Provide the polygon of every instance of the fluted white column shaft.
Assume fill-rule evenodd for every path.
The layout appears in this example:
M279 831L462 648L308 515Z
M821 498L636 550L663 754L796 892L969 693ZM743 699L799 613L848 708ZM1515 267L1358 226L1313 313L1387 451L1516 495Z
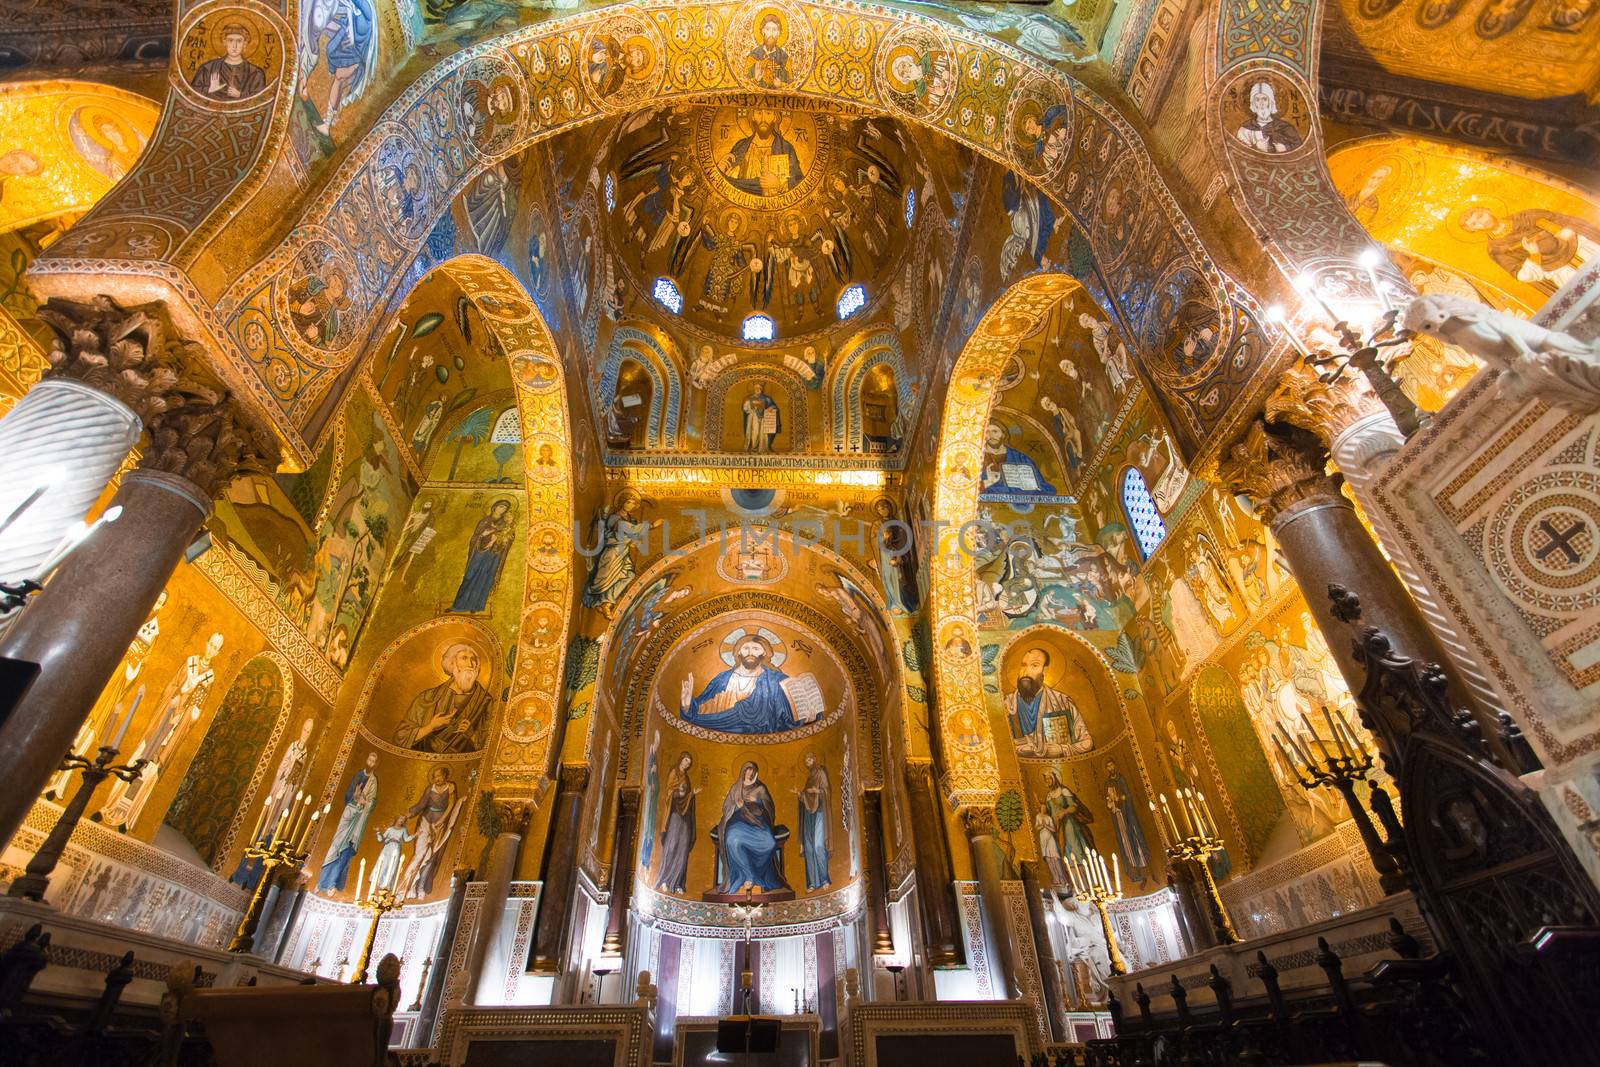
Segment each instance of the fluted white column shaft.
M0 421L0 524L4 524L43 483L47 488L0 533L0 582L34 578L74 523L82 520L103 492L142 434L142 422L133 410L109 394L68 378L53 378L37 384Z

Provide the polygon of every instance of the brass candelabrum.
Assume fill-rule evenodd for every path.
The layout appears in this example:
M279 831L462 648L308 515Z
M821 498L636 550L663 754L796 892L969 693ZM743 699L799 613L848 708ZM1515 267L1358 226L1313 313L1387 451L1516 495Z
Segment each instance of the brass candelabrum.
M1326 737L1319 736L1310 718L1301 713L1301 731L1292 735L1280 720L1274 740L1280 756L1292 770L1303 789L1332 788L1341 795L1361 837L1385 893L1393 893L1408 886L1408 876L1399 843L1403 838L1388 793L1374 783L1369 797L1388 838L1381 837L1355 791L1355 784L1365 779L1375 763L1373 754L1342 712L1323 706L1320 711L1326 726Z
M1380 300L1383 308L1370 327L1361 330L1337 313L1319 293L1315 279L1305 274L1295 280L1295 289L1315 302L1331 323L1332 345L1305 344L1280 304L1267 308L1267 320L1284 328L1291 343L1304 361L1325 384L1335 384L1351 369L1363 375L1406 439L1412 437L1427 421L1430 416L1404 393L1393 373L1406 354L1391 360L1385 359L1384 350L1410 344L1413 334L1397 325L1401 309L1394 306L1376 271L1383 259L1376 249L1368 248L1357 261L1366 272L1376 299L1371 304L1374 310Z
M1232 923L1209 864L1210 857L1224 850L1224 844L1204 794L1188 789L1177 789L1176 794L1181 819L1176 818L1165 794L1159 794L1160 810L1171 833L1172 843L1167 846L1166 853L1170 861L1191 863L1199 870L1205 889L1213 931L1219 942L1226 944L1237 943L1241 940ZM1151 803L1152 812L1156 812L1156 803Z
M355 984L363 984L367 980L371 956L374 948L380 921L386 913L400 909L403 905L398 895L392 890L386 887L379 887L370 890L366 899L357 901L359 907L372 913L372 920L351 980Z
M275 805L275 797L269 797L250 837L252 843L244 849L244 858L261 862L261 873L245 913L228 947L230 952L247 953L252 950L269 888L282 867L299 868L305 862L317 822L327 809L312 810L310 795L300 791L280 815L269 837L263 835L269 815Z
M1114 853L1109 870L1102 855L1092 848L1086 858L1069 857L1066 864L1070 882L1076 896L1093 904L1098 913L1107 947L1110 973L1114 975L1127 974L1127 967L1118 945L1108 911L1108 904L1123 898L1118 860Z
M26 865L24 873L11 884L8 891L10 896L42 901L49 885L49 878L100 783L112 775L129 784L140 777L147 762L140 758L127 765L115 765L121 735L119 731L116 742L99 748L97 756L92 760L74 753L63 757L59 770L66 772L82 771L78 789L67 803L48 836Z

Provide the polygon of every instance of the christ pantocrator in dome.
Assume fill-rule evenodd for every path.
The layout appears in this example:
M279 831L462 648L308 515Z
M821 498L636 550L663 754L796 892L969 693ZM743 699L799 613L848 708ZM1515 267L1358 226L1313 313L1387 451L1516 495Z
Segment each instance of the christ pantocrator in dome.
M732 186L746 193L767 196L776 196L796 187L804 180L804 171L793 143L783 134L779 113L766 107L753 111L749 121L749 133L735 143L723 162L722 169L725 178Z

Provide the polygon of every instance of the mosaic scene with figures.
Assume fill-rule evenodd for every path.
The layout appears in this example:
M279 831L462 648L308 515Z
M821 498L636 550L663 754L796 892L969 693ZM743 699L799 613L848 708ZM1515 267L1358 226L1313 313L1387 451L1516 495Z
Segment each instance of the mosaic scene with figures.
M493 1067L500 1064L1087 1067L1589 1064L1600 926L1600 3L1590 0L1459 3L1164 0L849 3L844 0L140 0L0 3L0 899L0 1046L8 1063L183 1067Z

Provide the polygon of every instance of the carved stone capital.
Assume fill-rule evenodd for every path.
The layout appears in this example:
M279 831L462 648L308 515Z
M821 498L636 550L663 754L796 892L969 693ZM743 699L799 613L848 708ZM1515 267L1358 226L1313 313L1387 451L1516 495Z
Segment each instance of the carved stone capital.
M1270 421L1288 424L1313 433L1329 448L1349 428L1362 419L1385 410L1364 374L1346 373L1333 383L1324 382L1316 371L1302 363L1294 366L1284 375L1277 390L1265 402L1265 418Z
M964 806L959 812L968 837L993 836L997 830L995 811L991 806Z
M277 440L213 375L200 347L179 337L161 304L154 303L125 308L106 295L84 302L55 298L39 308L38 315L58 334L49 357L50 377L72 379L115 398L136 413L151 437L141 467L183 477L211 497L238 474L276 469L280 454Z
M559 777L560 783L560 791L564 793L582 792L586 790L590 775L590 767L586 764L561 764Z
M208 497L214 496L234 478L242 474L270 472L277 467L280 455L277 439L252 416L236 398L228 392L194 383L173 403L146 420L150 442L140 464L142 469L163 471L189 480Z
M521 835L525 833L535 806L527 800L498 799L494 801L500 832Z
M1246 494L1253 500L1262 518L1271 526L1291 510L1308 503L1347 503L1341 492L1342 475L1328 472L1328 451L1314 432L1295 426L1256 419L1243 438L1231 447L1218 470L1219 477L1233 492Z
M99 296L86 303L54 297L38 309L37 316L55 330L57 337L47 357L51 366L48 376L74 379L112 396L132 409L147 426L152 418L182 403L181 386L204 362L192 346L178 337L161 305L154 302L125 309L109 297Z

